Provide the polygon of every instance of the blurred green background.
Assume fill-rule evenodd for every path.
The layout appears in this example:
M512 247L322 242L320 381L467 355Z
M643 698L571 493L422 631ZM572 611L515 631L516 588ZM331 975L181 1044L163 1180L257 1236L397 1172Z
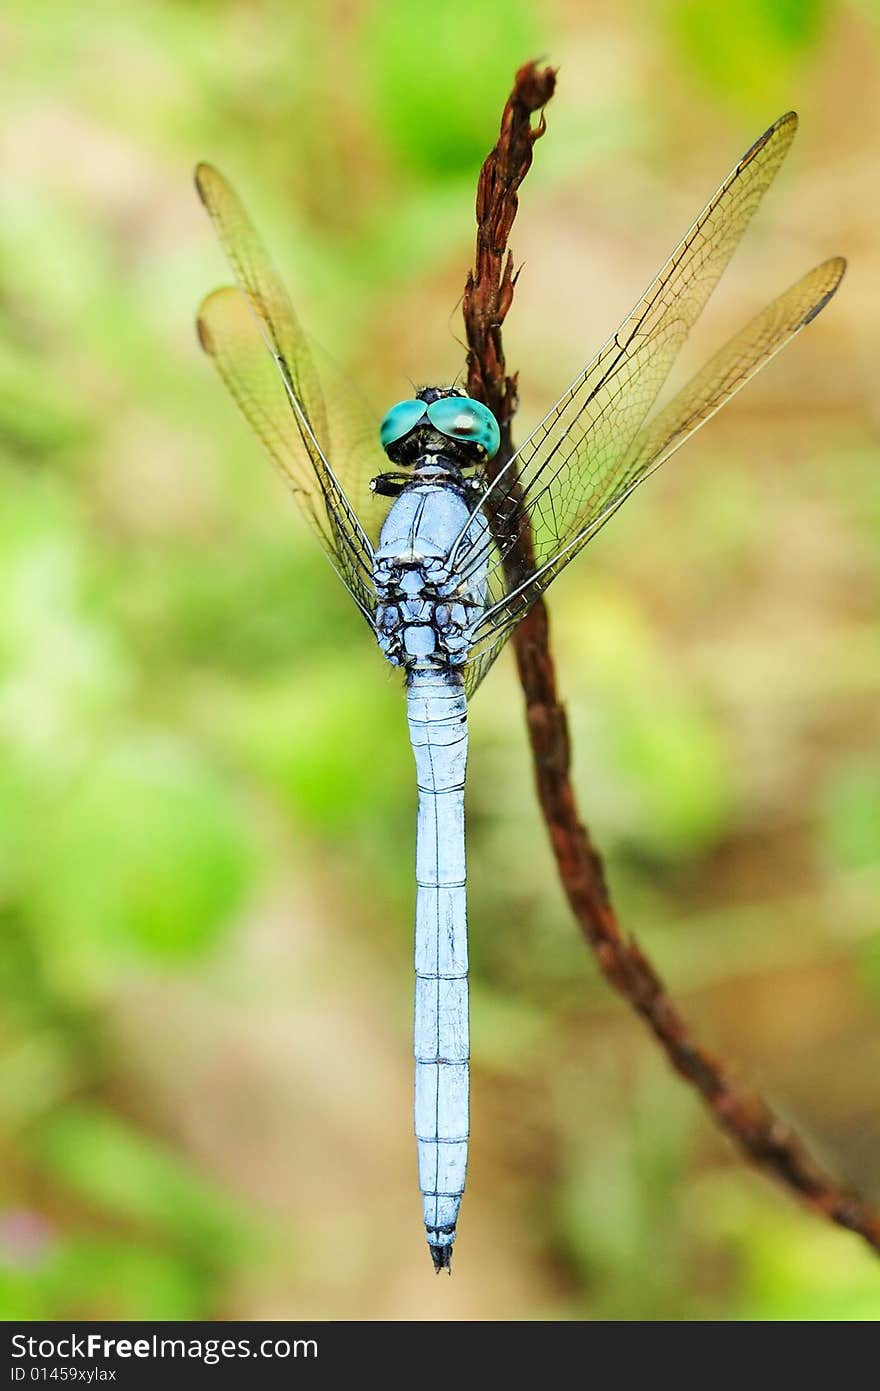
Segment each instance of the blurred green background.
M472 251L474 184L516 66L543 53L561 69L512 243L523 270L507 332L509 364L521 372L520 439L623 316L737 156L782 109L801 111L799 141L697 335L691 363L815 261L842 251L852 263L841 293L823 317L627 506L552 591L553 633L574 736L576 781L624 921L656 959L704 1041L757 1083L833 1171L880 1200L880 491L877 464L878 7L870 3L577 3L565 0L304 3L11 2L3 16L0 422L3 456L0 519L0 1049L0 1307L7 1318L868 1318L880 1314L880 1268L856 1238L822 1224L741 1162L600 978L563 904L532 790L518 687L506 655L473 706L469 818L473 984L473 1145L453 1279L435 1280L423 1242L410 1123L414 782L400 690L194 340L194 307L227 273L190 181L196 159L216 161L250 204L309 324L383 410L418 381L455 376L463 362L458 301Z

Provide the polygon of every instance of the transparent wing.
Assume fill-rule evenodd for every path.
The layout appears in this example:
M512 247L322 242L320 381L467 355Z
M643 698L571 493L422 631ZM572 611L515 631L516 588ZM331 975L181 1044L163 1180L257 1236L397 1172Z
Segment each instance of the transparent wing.
M487 548L489 599L482 633L494 630L514 594L519 617L543 589L538 577L553 574L575 553L574 541L602 515L619 492L631 445L647 417L692 326L700 314L786 154L798 125L793 111L776 121L738 162L629 316L513 457L489 481L474 510L482 508L492 523ZM485 651L473 651L473 660L486 669ZM529 545L522 546L523 533L529 533Z
M374 429L358 398L328 361L322 360L320 376L311 349L297 321L289 297L239 199L225 179L210 165L198 165L195 183L238 281L238 289L222 289L207 297L198 313L200 343L214 360L233 397L293 489L314 531L361 609L369 616L375 603L372 582L373 541L381 523L381 507L369 492L369 479L385 465Z
M680 350L741 239L761 199L778 170L793 140L798 118L790 112L772 125L735 166L632 312L487 489L487 504L493 511L503 511L507 499L518 495L518 505L530 521L539 566L568 543L592 516L598 515L616 486L619 468L631 441L657 397Z
M361 566L353 561L351 546L339 539L346 515L338 513L332 492L325 491L304 443L283 382L245 297L236 287L225 287L210 294L198 309L197 325L200 343L215 364L232 397L296 497L302 511L333 566L366 616L371 619L375 603L372 585L368 585ZM333 429L328 429L329 439L335 443Z
M690 330L700 314L790 146L798 120L792 112L776 121L739 161L628 317L512 458L489 483L478 504L491 517L510 518L510 534L491 563L493 592L500 600L507 584L499 573L515 543L517 520L528 519L538 568L567 545L592 517L600 514L616 487L619 468L632 440L650 410Z
M722 348L680 392L639 431L625 459L614 503L674 453L682 443L709 419L803 328L815 319L836 292L846 269L845 258L835 257L815 267L768 306ZM576 539L582 544L591 535L590 531ZM607 509L598 520L604 522Z
M615 473L615 487L599 512L590 518L568 544L518 586L514 586L494 609L488 609L475 633L476 642L472 651L475 669L468 682L472 690L485 673L507 636L534 600L578 551L588 542L633 490L671 455L824 308L838 288L847 264L843 258L833 258L817 266L768 306L719 350L670 402L639 430L624 454Z

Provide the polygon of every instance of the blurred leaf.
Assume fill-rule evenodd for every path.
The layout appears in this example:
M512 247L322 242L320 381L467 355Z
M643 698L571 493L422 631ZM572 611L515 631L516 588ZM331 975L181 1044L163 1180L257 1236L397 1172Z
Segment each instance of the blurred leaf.
M12 327L0 318L0 446L11 454L26 460L49 460L76 443L82 443L87 430L82 404L75 404L65 378L47 372L45 358L35 352L30 343L17 340Z
M488 151L487 134L497 132L500 111L510 87L511 74L528 58L547 48L547 26L536 24L531 7L522 0L485 0L477 6L466 0L435 0L428 12L407 0L387 0L374 7L363 36L373 99L383 127L384 138L400 159L427 179L441 175L476 172Z
M171 958L192 956L206 949L230 923L248 891L253 865L248 829L222 779L190 748L170 736L135 734L110 747L81 775L59 805L40 848L41 873L36 900L40 919L68 967L81 951L85 962L95 956L108 964L121 944L133 944L156 955Z
M564 643L577 651L590 677L589 701L575 710L572 722L576 743L593 771L594 814L604 833L648 856L674 859L703 850L717 840L727 825L733 802L731 773L715 719L697 693L682 680L673 653L660 647L641 613L616 595L594 588L575 606L565 606L561 628Z
M123 617L135 646L149 663L163 663L176 672L182 663L256 676L286 666L301 670L304 658L359 641L366 653L370 645L368 631L310 536L304 536L293 518L289 536L267 540L240 518L236 535L219 534L214 545L194 548L190 541L176 549L147 551L128 564L120 557L120 570L126 570Z
M0 1269L0 1304L5 1318L16 1320L34 1319L194 1320L210 1318L216 1281L195 1263L168 1252L152 1249L141 1241L130 1243L108 1237L64 1235L41 1261L15 1269Z
M14 894L22 876L26 817L31 799L23 771L17 767L11 757L0 762L0 899L6 900Z
M472 1055L479 1066L521 1076L533 1063L534 1057L547 1049L552 1023L546 1013L537 1009L524 1000L510 998L501 992L485 987L478 979L471 984L470 998Z
M761 1222L744 1225L740 1239L745 1265L743 1288L736 1315L745 1320L828 1321L875 1321L880 1303L880 1280L870 1256L854 1243L840 1242L835 1232L810 1221L797 1226L774 1212L766 1211Z
M201 1260L188 1261L169 1252L153 1249L142 1241L127 1243L96 1238L81 1238L62 1247L52 1281L56 1288L52 1302L57 1318L83 1318L155 1320L196 1320L210 1316L217 1283L206 1272Z
M668 1318L692 1317L700 1306L697 1300L685 1305L679 1273L685 1229L682 1219L682 1176L694 1118L689 1099L658 1073L654 1060L645 1060L639 1086L622 1085L620 1064L594 1047L589 1068L578 1070L570 1063L564 1068L557 1091L566 1142L565 1172L560 1192L557 1239L579 1271L589 1295L591 1316L600 1318L613 1309L615 1317Z
M36 1165L82 1200L109 1217L160 1229L195 1250L208 1268L222 1269L247 1232L241 1216L227 1198L192 1172L171 1150L152 1137L98 1107L70 1105L47 1120L33 1136L29 1146Z
M307 678L299 676L250 688L235 705L229 721L235 745L293 806L318 829L340 835L373 825L378 831L399 805L401 787L409 772L411 755L406 742L405 703L400 687L388 681L366 644L358 639L358 650L346 658L337 655L311 660Z
M778 101L785 84L784 76L801 56L813 49L834 6L831 0L741 0L735 5L718 4L713 0L674 0L667 11L669 25L683 54L710 90L741 102L747 97L756 103L766 100Z
M724 827L731 802L728 769L714 726L705 714L691 701L678 701L618 711L611 730L619 770L629 786L629 804L632 815L628 828L618 827L618 835L626 842L638 844L655 853L673 858L702 849L716 841Z
M859 869L880 863L880 765L867 760L839 769L827 785L819 806L819 834L822 847L831 863L845 870Z
M32 758L56 772L70 763L84 734L102 726L128 690L128 667L121 644L96 609L91 592L93 563L73 500L62 493L54 480L11 478L4 480L4 505L0 512L0 660L5 678L0 692L0 734L8 739L26 765Z
M0 1100L0 1122L6 1134L13 1134L42 1115L47 1108L74 1092L77 1084L76 1056L61 1030L38 1032L36 1028L18 1047L6 1046L3 1053L4 1086ZM28 998L27 1003L33 1005L33 998Z

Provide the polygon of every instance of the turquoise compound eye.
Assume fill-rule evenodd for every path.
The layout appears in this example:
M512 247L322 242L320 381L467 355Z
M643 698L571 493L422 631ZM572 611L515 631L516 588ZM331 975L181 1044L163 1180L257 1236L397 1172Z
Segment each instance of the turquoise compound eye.
M485 405L470 398L450 397L439 398L427 408L428 418L437 430L451 438L474 443L484 451L487 458L493 458L500 446L500 431L495 417Z
M425 415L426 408L424 402L413 399L399 402L388 411L380 427L380 441L384 450L407 435Z

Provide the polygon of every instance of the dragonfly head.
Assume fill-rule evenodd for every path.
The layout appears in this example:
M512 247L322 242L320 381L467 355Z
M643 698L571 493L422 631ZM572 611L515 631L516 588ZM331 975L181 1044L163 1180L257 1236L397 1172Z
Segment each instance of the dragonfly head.
M411 466L432 455L441 454L462 469L479 466L497 453L500 443L500 431L494 416L487 407L453 388L426 387L415 394L414 398L397 403L386 415L380 428L380 441L388 457L395 463Z

